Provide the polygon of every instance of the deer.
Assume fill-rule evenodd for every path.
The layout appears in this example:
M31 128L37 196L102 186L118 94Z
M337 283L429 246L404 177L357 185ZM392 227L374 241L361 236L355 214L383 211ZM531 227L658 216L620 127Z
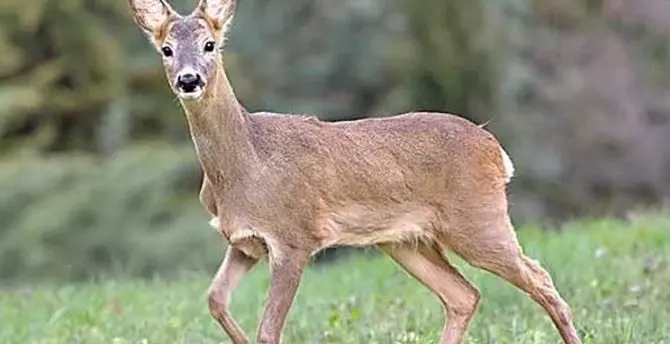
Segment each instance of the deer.
M127 0L132 16L162 59L168 83L184 111L190 135L203 175L199 199L211 218L210 223L227 243L225 255L207 291L208 311L234 344L248 343L249 339L228 310L232 295L246 274L260 261L268 262L270 279L263 310L256 332L256 343L277 344L282 342L282 331L305 271L312 257L326 248L338 246L371 247L385 253L401 268L435 294L445 309L445 321L440 337L441 344L461 344L480 302L480 291L445 257L448 250L461 257L470 265L498 276L520 289L543 308L566 344L582 343L573 323L571 309L556 289L549 273L536 261L525 255L516 235L508 210L507 187L515 171L511 158L491 132L469 120L457 115L438 112L414 112L336 122L323 121L314 115L248 112L235 95L224 68L225 40L233 19L236 0L200 0L192 13L180 15L165 0Z

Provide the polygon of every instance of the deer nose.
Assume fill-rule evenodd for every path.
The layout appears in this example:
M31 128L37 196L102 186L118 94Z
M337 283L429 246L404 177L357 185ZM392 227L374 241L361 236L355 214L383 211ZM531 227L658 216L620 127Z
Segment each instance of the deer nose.
M187 73L178 76L177 81L177 85L180 90L186 93L190 93L195 91L195 90L203 85L202 80L199 74Z

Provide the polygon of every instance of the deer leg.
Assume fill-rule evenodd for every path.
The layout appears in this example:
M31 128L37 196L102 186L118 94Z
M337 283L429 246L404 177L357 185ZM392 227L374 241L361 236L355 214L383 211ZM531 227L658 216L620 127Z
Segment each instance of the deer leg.
M518 272L508 276L511 280L510 281L532 296L533 299L538 303L547 311L565 343L574 344L580 344L581 340L574 326L571 311L568 305L562 298L556 289L549 273L536 262L528 257L520 253L521 264Z
M580 344L581 341L573 324L572 316L570 308L557 291L548 272L537 263L526 256L520 251L515 253L504 260L497 262L487 261L483 264L476 263L472 264L489 271L508 281L528 294L540 305L542 306L549 315L562 338L564 343L569 344Z
M271 270L270 283L266 300L265 309L260 322L257 334L257 344L279 344L281 341L281 334L287 315L296 295L304 268L305 268L309 259L309 255L305 255L299 252L282 252L282 257L287 257L282 260L271 262Z
M541 305L550 316L564 343L569 344L581 344L581 340L574 326L571 311L568 305L562 298L556 289L549 273L537 263L523 254L509 219L505 218L502 226L484 231L473 231L476 235L470 238L477 244L462 246L458 248L454 247L459 254L472 265L488 271L508 281L531 296L534 301Z
M406 244L395 245L391 244L378 245L383 251L387 253L402 267L411 275L418 280L434 293L441 301L446 310L448 318L445 324L440 343L445 344L458 344L462 342L472 318L477 309L480 297L479 291L454 267L446 260L437 248L421 244L419 248Z
M208 297L209 309L211 314L225 331L228 335L234 344L247 344L248 340L244 332L232 317L229 312L228 308L232 294L242 279L252 267L256 264L257 260L248 256L238 249L229 245L224 259L217 272L209 288Z

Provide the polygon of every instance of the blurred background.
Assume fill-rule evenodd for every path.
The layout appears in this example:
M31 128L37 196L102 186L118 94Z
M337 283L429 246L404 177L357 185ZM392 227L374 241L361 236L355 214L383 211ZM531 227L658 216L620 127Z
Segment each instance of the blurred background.
M514 222L553 224L579 217L624 216L630 211L664 207L670 194L670 2L664 0L423 0L419 6L416 0L240 0L226 55L227 70L240 101L251 111L310 113L331 121L392 114L414 110L433 110L459 114L478 123L490 122L488 128L496 134L516 162L517 176L510 186ZM139 277L174 274L183 269L215 269L224 247L207 224L208 216L197 201L201 176L180 106L168 88L159 58L130 17L124 0L2 0L0 7L0 282L41 280L68 281L115 273ZM196 0L172 0L173 5L182 12L190 11Z

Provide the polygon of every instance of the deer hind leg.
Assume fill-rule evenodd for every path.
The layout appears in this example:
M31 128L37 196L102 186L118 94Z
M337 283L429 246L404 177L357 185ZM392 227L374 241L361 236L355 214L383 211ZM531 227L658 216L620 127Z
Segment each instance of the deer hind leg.
M477 309L480 297L479 291L454 267L445 259L440 251L435 247L420 243L418 248L411 244L380 244L379 248L391 256L396 263L402 267L411 275L418 280L434 293L441 301L446 310L448 319L445 323L440 344L457 344L462 342L472 318Z
M473 266L486 270L506 280L530 295L536 302L542 306L549 315L563 340L567 344L580 344L581 341L574 326L570 308L557 291L549 273L536 262L525 256L518 242L509 218L505 215L501 221L495 221L500 224L483 228L472 228L471 234L468 239L459 241L451 240L451 247L460 255Z
M243 331L232 317L228 309L229 304L232 294L242 279L252 267L256 264L257 260L246 255L241 251L233 246L229 246L226 255L209 288L208 296L209 308L211 314L217 321L228 335L234 344L244 344L248 343L248 339Z

